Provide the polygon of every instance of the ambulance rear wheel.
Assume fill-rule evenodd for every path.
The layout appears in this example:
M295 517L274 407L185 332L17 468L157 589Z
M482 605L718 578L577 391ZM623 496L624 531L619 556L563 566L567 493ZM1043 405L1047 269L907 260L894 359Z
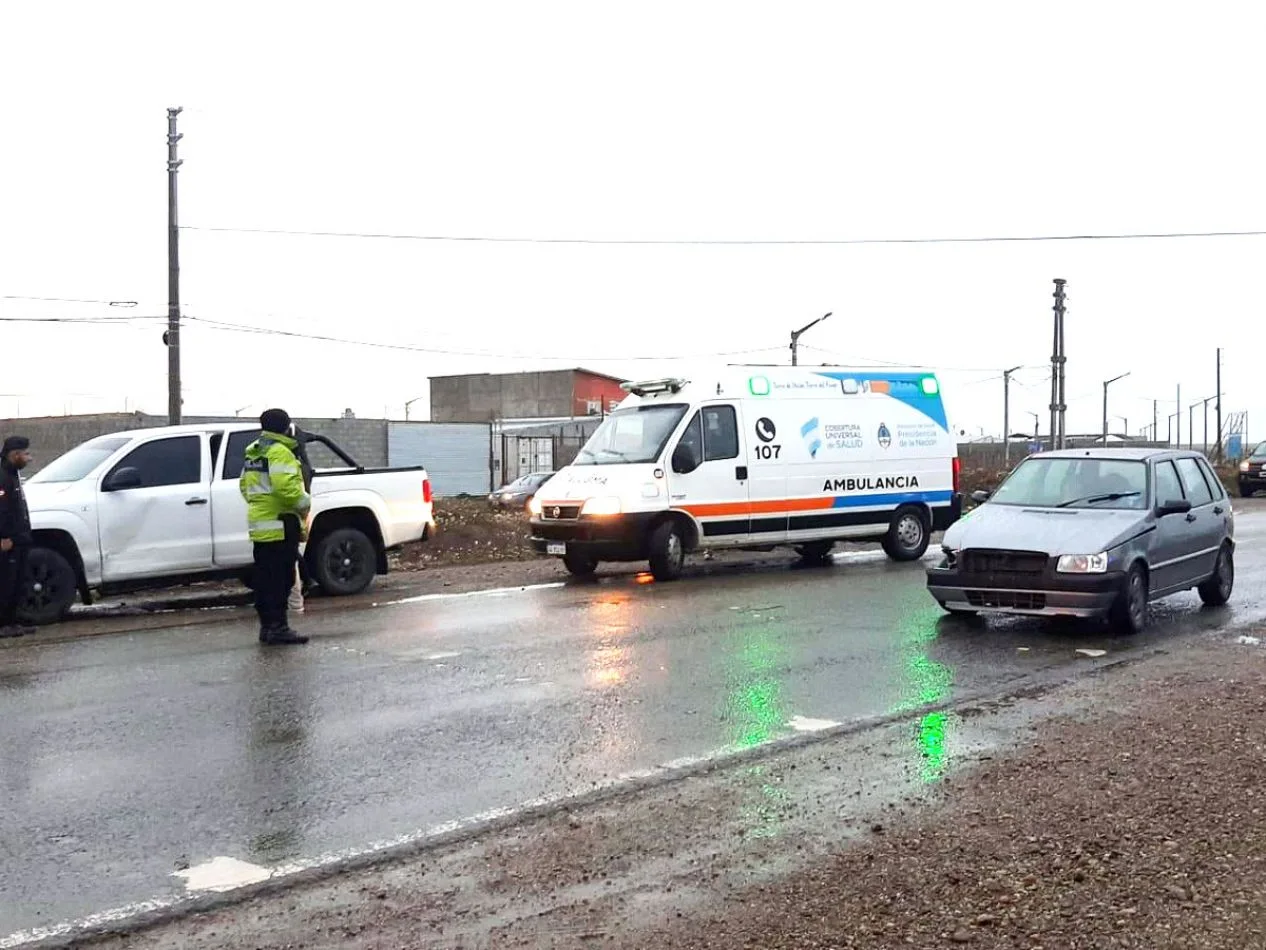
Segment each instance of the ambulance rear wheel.
M923 510L915 506L903 506L894 512L886 535L882 543L883 550L890 559L901 562L919 560L926 552L929 545L930 533L926 515Z
M803 562L813 564L820 564L828 562L835 542L823 540L803 543L796 546L795 550Z
M667 581L677 579L683 571L685 558L685 543L680 526L675 520L668 520L661 523L652 533L649 543L649 565L652 574L657 581Z

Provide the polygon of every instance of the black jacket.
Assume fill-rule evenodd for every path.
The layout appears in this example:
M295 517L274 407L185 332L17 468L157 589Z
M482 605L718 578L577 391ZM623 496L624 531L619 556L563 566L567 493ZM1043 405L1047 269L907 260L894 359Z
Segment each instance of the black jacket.
M27 546L32 542L29 511L18 471L6 462L0 462L0 539L12 540L16 546Z

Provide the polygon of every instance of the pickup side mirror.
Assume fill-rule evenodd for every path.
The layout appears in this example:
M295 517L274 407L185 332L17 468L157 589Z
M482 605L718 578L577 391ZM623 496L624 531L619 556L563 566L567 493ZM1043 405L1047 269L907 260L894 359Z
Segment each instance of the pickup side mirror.
M131 467L124 467L114 471L107 477L102 486L102 491L111 492L133 489L142 487L143 481L138 469Z
M1158 516L1163 517L1178 514L1185 514L1190 512L1192 508L1192 503L1188 500L1171 499L1159 505L1157 511Z
M992 492L985 490L976 490L971 495L971 499L978 504L982 504L989 500L992 494Z
M693 447L685 443L679 443L672 454L671 465L673 472L680 474L687 474L697 469L701 463Z

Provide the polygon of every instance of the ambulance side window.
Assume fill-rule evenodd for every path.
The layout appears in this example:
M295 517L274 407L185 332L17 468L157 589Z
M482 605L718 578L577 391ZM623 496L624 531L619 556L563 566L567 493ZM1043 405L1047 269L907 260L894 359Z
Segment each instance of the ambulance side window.
M739 439L736 412L732 406L713 406L702 409L702 415L704 434L704 461L726 460L737 458L739 454Z
M687 446L693 451L693 456L697 464L703 457L703 440L700 415L697 411L691 419L678 442L678 446Z

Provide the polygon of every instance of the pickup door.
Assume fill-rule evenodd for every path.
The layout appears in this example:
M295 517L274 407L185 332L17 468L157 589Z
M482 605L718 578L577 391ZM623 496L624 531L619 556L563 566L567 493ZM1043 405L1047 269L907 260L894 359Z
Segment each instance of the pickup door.
M210 482L211 464L207 433L190 433L150 440L135 447L107 471L98 486L99 538L102 556L102 574L104 583L211 569L212 549ZM112 484L123 469L133 469L132 487L116 487Z
M218 458L211 482L213 536L214 540L213 555L215 568L232 568L251 564L253 559L253 546L249 537L246 505L239 488L239 479L244 463L244 454L247 447L261 435L259 430L232 431L227 434L227 444L223 451L219 451L223 435L217 432L213 437L213 462Z

